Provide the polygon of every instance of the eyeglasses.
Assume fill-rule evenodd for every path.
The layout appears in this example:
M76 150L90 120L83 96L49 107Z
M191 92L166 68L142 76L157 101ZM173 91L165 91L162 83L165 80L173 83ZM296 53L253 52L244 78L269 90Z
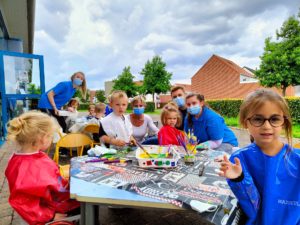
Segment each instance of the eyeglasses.
M264 118L263 116L257 115L255 115L251 117L246 120L249 120L250 124L256 127L262 127L260 126L264 125L265 121L268 121L272 127L279 127L283 125L285 121L286 118L282 116L278 115L274 115L269 118Z

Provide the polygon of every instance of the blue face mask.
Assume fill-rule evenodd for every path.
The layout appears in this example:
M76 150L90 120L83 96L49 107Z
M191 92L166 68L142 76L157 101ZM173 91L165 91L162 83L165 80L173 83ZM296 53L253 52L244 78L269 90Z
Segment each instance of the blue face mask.
M187 108L187 112L191 114L192 115L196 115L200 113L201 111L201 106L199 105L194 105L196 106L192 106Z
M142 108L133 108L133 113L137 115L140 115L144 113L144 107L140 107Z
M73 80L73 84L77 86L81 86L83 81L82 80L78 78L74 78Z
M185 101L183 97L177 97L173 99L178 106L179 107L180 107L184 106L185 102Z

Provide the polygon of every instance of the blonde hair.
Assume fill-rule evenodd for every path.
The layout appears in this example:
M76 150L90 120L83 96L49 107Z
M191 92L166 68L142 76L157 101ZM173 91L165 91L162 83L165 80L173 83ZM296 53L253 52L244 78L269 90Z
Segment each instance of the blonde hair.
M106 105L103 103L99 103L95 105L95 112L98 113L105 112Z
M163 107L161 115L161 123L164 125L166 125L166 119L169 114L169 113L174 112L178 113L177 114L177 120L176 127L179 127L181 125L182 121L181 115L176 104L172 102L171 102L167 104Z
M146 105L146 104L145 100L143 96L136 96L132 99L131 103L132 109L136 103L140 101L145 107Z
M81 74L82 75L84 79L83 78L82 84L79 88L81 92L82 97L85 99L86 99L87 87L87 85L85 75L83 72L80 71L76 72L71 76L71 78L72 82L74 78L77 74Z
M28 144L35 146L38 140L45 135L49 134L53 134L59 128L57 123L55 119L44 113L37 111L29 111L13 119L8 122L8 133L7 137L8 141L16 142L21 147Z
M284 98L277 93L271 90L267 89L259 89L249 94L244 100L240 108L239 117L239 122L242 127L246 128L247 120L251 114L261 107L268 101L274 104L275 104L282 110L285 122L284 123L283 127L285 131L285 135L287 139L290 146L292 146L292 121L287 103Z
M118 90L114 91L113 91L110 97L110 103L112 103L115 99L126 98L128 99L127 95L124 91Z
M95 105L93 104L92 104L88 106L88 111L92 109L92 108L95 109Z

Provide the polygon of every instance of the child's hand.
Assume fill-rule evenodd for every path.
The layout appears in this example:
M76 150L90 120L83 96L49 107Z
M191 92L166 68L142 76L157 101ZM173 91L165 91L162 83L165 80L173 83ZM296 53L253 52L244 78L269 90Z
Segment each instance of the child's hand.
M222 162L219 164L221 165L219 175L222 176L223 176L229 179L234 179L240 177L242 173L242 168L240 162L240 160L236 157L234 158L235 164L231 163L226 155L224 155L223 158Z
M118 139L114 139L112 143L113 145L122 147L126 145L126 142L122 140Z
M68 106L67 111L72 112L74 112L74 108L73 107L69 107Z
M67 214L55 213L55 215L53 219L53 221L56 221L61 220L67 217Z
M131 135L130 142L131 147L132 146L136 146L137 144L136 145L136 141Z

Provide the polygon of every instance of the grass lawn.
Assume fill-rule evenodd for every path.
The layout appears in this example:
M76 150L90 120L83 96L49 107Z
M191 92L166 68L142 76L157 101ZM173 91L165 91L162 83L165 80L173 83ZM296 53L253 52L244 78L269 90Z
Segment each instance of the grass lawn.
M237 127L239 126L238 122L238 118L227 117L223 117L227 126ZM292 133L294 138L300 138L300 124L293 124L292 130L293 128L293 133Z

